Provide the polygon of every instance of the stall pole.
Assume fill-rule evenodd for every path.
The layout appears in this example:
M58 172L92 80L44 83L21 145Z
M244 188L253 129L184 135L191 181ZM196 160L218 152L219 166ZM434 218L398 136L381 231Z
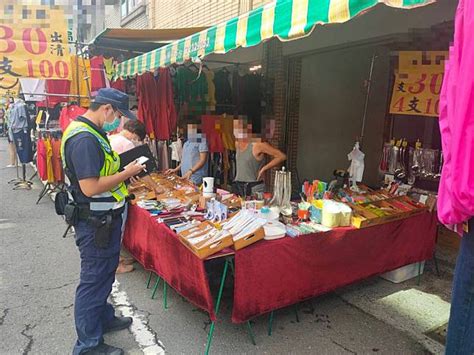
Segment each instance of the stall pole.
M79 45L76 39L76 57L75 55L76 69L74 74L73 72L73 76L75 73L76 77L76 83L77 97L79 106L81 106L80 90L79 75L79 58L78 60Z
M163 309L167 310L166 309L168 308L167 303L167 285L166 281L163 280L164 283L163 288L163 292L164 296L163 301Z
M256 343L252 328L250 321L247 321L247 329L253 345L256 345Z
M422 262L418 262L418 269L417 282L417 286L420 286L421 282L421 272Z
M371 62L369 74L369 78L367 82L367 90L365 103L364 108L362 123L361 132L359 139L361 145L364 137L366 121L369 102L370 94L371 90L373 73L375 60L376 58L376 54L374 53L372 57Z
M272 331L274 316L274 311L271 311L270 314L268 324L268 336L271 336L272 335Z
M150 270L146 285L146 288L149 289L150 285L153 272L151 271Z
M160 281L161 279L161 277L157 276L157 278L152 292L151 299L154 299L155 297L156 292Z

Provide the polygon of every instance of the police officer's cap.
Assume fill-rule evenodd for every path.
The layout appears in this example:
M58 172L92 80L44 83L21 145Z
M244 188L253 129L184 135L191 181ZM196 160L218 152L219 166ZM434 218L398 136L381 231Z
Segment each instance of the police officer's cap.
M130 119L137 119L135 114L129 110L129 99L128 95L119 90L112 88L101 88L98 92L93 101L97 103L104 104L110 104L116 109L123 115Z

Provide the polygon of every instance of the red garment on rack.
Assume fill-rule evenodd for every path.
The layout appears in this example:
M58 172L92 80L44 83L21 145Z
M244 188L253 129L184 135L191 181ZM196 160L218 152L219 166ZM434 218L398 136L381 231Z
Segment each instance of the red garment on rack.
M37 159L36 164L39 177L42 181L46 181L48 177L47 176L47 165L46 148L43 140L42 138L38 140L37 145Z
M157 87L155 79L152 73L147 72L137 77L136 84L136 92L138 100L138 119L145 124L147 134L152 138L156 138L153 122L155 117L157 117L157 110L156 106L158 102L158 98Z
M155 120L155 132L158 140L168 140L171 138L171 134L176 130L177 116L174 103L173 86L170 73L168 68L162 68L159 70L158 89L159 100L158 105L158 113L157 120Z
M138 107L138 117L145 125L148 134L158 140L169 140L172 132L176 129L177 116L174 104L174 100L171 77L168 69L162 67L159 71L159 77L157 80L152 73L146 73L137 77L136 90L139 104Z
M69 101L69 97L60 96L61 94L66 95L70 95L70 89L71 81L67 80L46 80L46 92L49 94L56 94L59 96L48 96L46 101L49 108L53 108L56 104Z
M63 132L64 132L71 122L77 118L79 116L83 114L87 111L87 109L80 107L76 105L69 105L65 107L61 110L61 111L59 119L59 124Z
M126 91L126 84L125 80L119 79L114 81L113 80L110 84L110 87L121 91L124 92Z
M103 56L96 56L90 59L91 73L91 92L93 93L98 91L99 89L107 87L105 75L104 60Z
M64 173L62 165L61 152L61 140L59 139L51 139L52 152L53 154L51 159L51 163L52 165L54 178L55 182L63 182L64 180Z
M224 153L224 146L221 134L220 125L220 120L221 116L209 115L201 115L202 128L202 132L206 135L206 139L208 144L210 154L211 153Z

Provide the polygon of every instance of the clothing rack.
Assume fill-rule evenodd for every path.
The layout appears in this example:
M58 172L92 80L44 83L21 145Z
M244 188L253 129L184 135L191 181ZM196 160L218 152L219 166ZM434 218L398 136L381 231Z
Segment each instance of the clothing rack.
M79 95L63 94L45 93L40 93L42 94L36 93L29 93L21 92L25 95L38 96L44 96L51 97L49 96L64 97L75 97L86 98L90 98L89 96Z
M65 183L62 181L57 181L53 182L47 181L40 193L38 199L36 202L37 205L47 194L49 194L57 192L64 191L65 187ZM40 140L41 139L55 139L60 140L62 135L62 130L54 128L54 129L43 128L38 130ZM36 152L36 158L38 153L38 149ZM36 168L38 174L38 165Z

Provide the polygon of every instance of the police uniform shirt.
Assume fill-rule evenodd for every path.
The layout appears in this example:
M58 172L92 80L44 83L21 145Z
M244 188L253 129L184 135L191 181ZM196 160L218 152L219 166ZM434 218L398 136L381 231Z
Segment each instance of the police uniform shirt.
M65 158L67 166L70 171L75 177L77 181L89 178L98 178L105 159L103 151L96 137L89 133L85 132L82 132L70 138L66 143L65 150ZM79 203L89 203L91 199L83 194L77 182L77 184L71 181L72 192L76 202ZM107 139L105 132L92 122L81 116L80 116L75 120L88 124Z

